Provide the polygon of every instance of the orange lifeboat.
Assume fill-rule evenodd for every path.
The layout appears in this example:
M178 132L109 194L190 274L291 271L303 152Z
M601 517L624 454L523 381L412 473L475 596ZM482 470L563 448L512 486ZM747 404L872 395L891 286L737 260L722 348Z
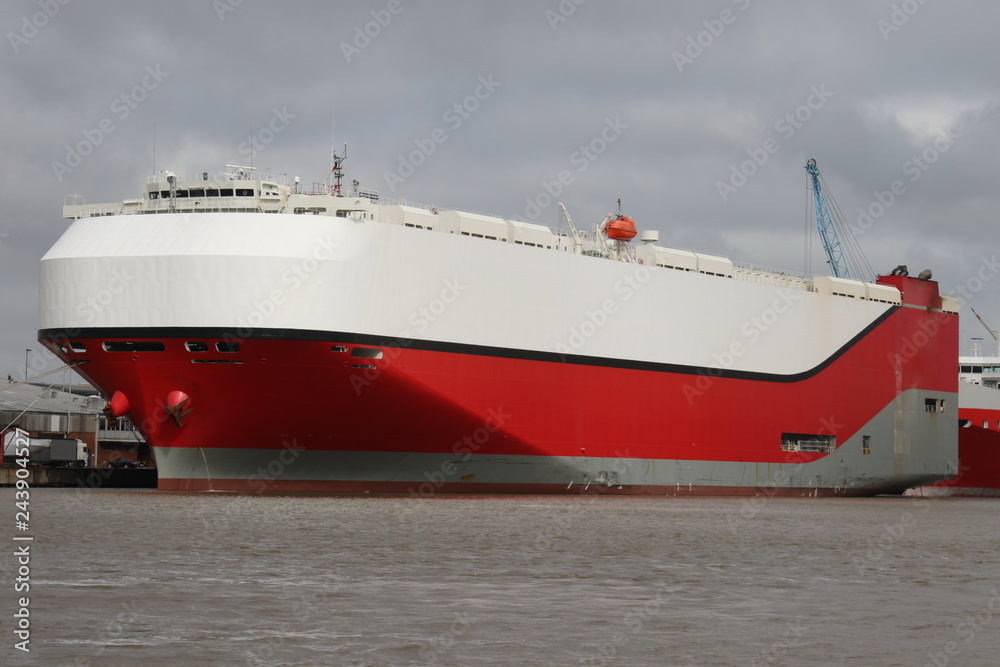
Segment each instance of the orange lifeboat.
M605 232L608 238L614 240L629 241L637 235L637 231L634 222L631 218L621 215L608 223L605 228Z

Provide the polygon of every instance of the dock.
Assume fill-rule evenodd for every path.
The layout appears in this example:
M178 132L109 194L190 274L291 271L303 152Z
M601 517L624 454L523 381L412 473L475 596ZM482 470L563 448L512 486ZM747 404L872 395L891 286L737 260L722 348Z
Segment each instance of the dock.
M27 468L29 474L26 480L31 488L50 487L123 488L148 488L155 489L157 485L157 471L153 468L106 468L84 467L56 467L35 466ZM2 466L0 470L0 487L11 487L15 485L19 468L15 466Z

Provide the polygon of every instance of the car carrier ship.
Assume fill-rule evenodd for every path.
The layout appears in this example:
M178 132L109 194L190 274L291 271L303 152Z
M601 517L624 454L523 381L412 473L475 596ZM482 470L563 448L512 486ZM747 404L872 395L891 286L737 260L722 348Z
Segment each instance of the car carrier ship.
M620 210L584 233L568 217L562 230L512 219L384 200L368 190L341 191L341 157L330 180L310 187L232 164L224 173L181 178L164 171L150 177L139 198L94 206L74 197L63 209L72 224L41 260L40 341L107 396L109 419L128 418L153 448L161 490L298 491L417 494L590 493L680 495L875 495L938 482L953 474L956 446L958 302L940 294L936 282L899 274L871 282L758 268L707 254L659 246L657 231L642 232Z

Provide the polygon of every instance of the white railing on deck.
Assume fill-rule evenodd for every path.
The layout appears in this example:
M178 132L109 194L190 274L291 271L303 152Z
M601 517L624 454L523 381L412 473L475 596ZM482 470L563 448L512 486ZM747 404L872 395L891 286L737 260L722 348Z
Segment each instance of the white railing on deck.
M811 275L796 271L764 266L756 264L741 262L733 262L734 269L738 269L750 272L767 274L795 279L808 281L812 279Z
M289 186L289 180L286 173L278 177L272 175L268 168L261 174L256 171L235 173L229 170L196 172L189 174L175 174L177 184L184 183L215 181L248 182L246 181L263 181L276 183ZM169 189L165 171L161 171L147 177L147 184L161 184L163 189Z

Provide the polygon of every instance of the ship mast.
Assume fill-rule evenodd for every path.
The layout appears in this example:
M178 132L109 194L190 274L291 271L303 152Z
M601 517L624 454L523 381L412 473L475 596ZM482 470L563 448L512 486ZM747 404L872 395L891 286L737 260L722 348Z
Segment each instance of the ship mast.
M342 196L342 181L344 174L342 165L347 156L347 145L345 144L342 153L338 155L331 147L331 174L334 182L332 188L334 196Z

